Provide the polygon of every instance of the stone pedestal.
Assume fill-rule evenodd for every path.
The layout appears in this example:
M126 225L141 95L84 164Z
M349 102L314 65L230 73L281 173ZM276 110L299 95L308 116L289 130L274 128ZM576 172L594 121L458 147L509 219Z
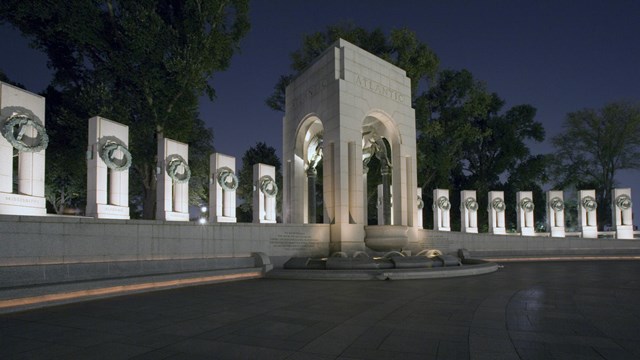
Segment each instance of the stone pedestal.
M156 219L171 221L189 221L189 216L188 202L189 198L189 186L190 170L188 164L188 145L180 142L159 136L158 141L157 187Z
M128 148L128 126L97 116L89 119L87 162L87 202L86 215L91 217L107 219L130 219L128 202L129 182L129 167L132 160Z
M433 204L432 206L433 212L434 230L441 231L450 231L450 211L451 205L449 199L449 189L433 189Z
M274 166L258 163L253 166L253 180L254 184L253 201L253 223L276 223L276 197L279 190L276 183L276 172Z
M423 228L423 216L424 202L422 196L422 188L418 187L416 190L417 198L417 221L416 226L419 230Z
M531 191L521 191L516 193L516 197L517 205L516 203L517 213L517 231L523 236L531 236L535 235L534 209L533 196Z
M580 226L581 236L584 238L598 238L597 219L597 213L596 190L580 190L578 193L578 218Z
M547 219L547 224L548 230L552 237L565 237L564 204L563 195L563 191L547 191L547 205L546 209Z
M0 82L0 131L10 122L25 120L29 123L22 125L16 124L9 133L0 135L0 214L15 215L46 215L46 201L44 195L45 153L47 138L45 127L45 98L5 83ZM15 148L5 135L15 140L22 145L29 147L44 148L37 151ZM18 161L17 191L14 191L14 161ZM14 159L14 151L19 153Z
M488 194L488 210L489 232L495 234L506 234L505 219L505 215L506 205L504 201L504 195L503 191L490 191Z
M612 189L612 219L617 239L633 239L633 219L631 195L631 188Z
M460 207L461 215L461 231L467 233L478 233L477 212L479 207L475 190L462 190L461 193L461 203Z
M236 191L238 184L236 173L235 157L225 155L218 153L210 154L210 174L209 197L209 221L213 223L236 223Z

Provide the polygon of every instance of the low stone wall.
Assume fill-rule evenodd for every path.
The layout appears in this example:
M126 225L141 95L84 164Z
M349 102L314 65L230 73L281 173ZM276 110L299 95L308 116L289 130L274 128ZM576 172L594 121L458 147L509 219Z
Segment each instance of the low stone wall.
M430 230L419 230L417 247L423 249L438 249L444 252L452 252L462 248L468 249L473 257L490 256L544 256L581 255L640 254L640 239L589 238L571 237L559 238L544 236L496 235L483 233L479 234L473 234L457 232L445 232Z
M329 250L329 225L249 224L199 224L191 222L173 222L150 220L101 220L90 218L51 216L42 217L20 216L0 216L0 266L16 266L102 262L194 259L234 257L250 257L251 253L262 252L271 256L325 256Z
M48 216L41 217L0 215L0 289L24 286L83 281L218 270L246 269L256 267L252 253L264 253L276 259L287 259L292 256L325 256L329 251L330 225L239 224L199 224L191 222L177 222L137 220L102 220L78 217Z

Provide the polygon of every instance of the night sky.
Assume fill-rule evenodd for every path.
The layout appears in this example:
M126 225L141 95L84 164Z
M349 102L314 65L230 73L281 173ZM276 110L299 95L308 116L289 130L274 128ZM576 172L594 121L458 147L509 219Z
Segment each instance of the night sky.
M370 29L380 27L387 32L391 29L406 27L416 32L420 40L429 45L440 58L442 69L468 69L491 90L506 101L506 108L526 103L538 108L536 120L544 124L547 134L547 143L531 146L535 153L551 153L550 138L558 133L567 113L586 108L599 108L609 102L619 100L640 101L640 1L419 1L325 0L319 1L257 0L251 2L251 30L240 44L241 52L234 57L227 71L215 74L211 81L218 95L214 103L203 97L200 104L201 116L214 130L216 151L237 157L239 167L243 152L260 140L276 148L281 157L283 114L269 109L263 101L270 95L279 75L289 73L289 54L300 47L303 34L326 30L326 25L347 22ZM0 26L3 52L0 58L0 68L13 80L24 84L30 91L39 92L50 82L50 73L46 66L46 55L27 47L29 42L8 25ZM617 178L620 187L631 187L637 199L640 195L638 172L623 172Z

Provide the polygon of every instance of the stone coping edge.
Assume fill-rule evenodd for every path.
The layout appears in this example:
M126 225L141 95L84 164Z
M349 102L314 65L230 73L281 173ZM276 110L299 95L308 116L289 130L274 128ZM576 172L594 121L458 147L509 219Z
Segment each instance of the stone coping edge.
M16 288L0 291L0 314L17 312L26 310L104 298L154 291L232 281L261 278L269 269L268 265L259 267L201 271L125 278L93 281L86 281L51 285Z
M485 274L497 271L499 267L499 264L474 259L477 264L454 267L411 269L391 269L369 270L321 270L275 269L267 273L265 277L270 279L311 280L401 280L424 279L443 278L478 275Z

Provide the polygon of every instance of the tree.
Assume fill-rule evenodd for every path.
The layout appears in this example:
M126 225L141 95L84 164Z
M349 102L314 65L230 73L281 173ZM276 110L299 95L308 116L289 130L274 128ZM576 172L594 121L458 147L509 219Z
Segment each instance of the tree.
M252 222L253 210L252 210L254 186L253 177L253 165L260 163L274 166L276 173L276 183L279 189L277 197L277 204L281 205L282 193L282 179L281 162L276 153L276 149L263 142L259 142L254 146L250 147L244 154L242 158L242 167L238 174L239 185L236 191L238 196L242 202L238 207L238 220L242 222Z
M7 0L0 3L0 21L8 21L31 39L33 46L44 51L49 56L49 65L54 71L53 87L59 91L74 96L81 96L85 104L77 116L85 123L88 117L99 115L130 125L130 150L133 156L132 201L141 200L144 218L152 218L155 213L155 163L157 138L160 134L189 144L193 147L212 149L212 134L197 117L198 97L205 92L212 99L216 93L208 81L214 73L227 68L240 40L248 31L248 0L185 1L181 0L160 1L154 0L131 1L119 0L73 0L63 3L17 0ZM76 128L84 128L87 124L78 123ZM84 147L75 150L84 153ZM196 169L203 167L192 163Z
M611 213L608 206L612 203L611 194L612 190L616 185L616 176L620 170L640 170L640 104L620 101L607 104L602 109L585 109L567 114L563 126L563 133L553 138L553 143L556 150L555 155L556 163L553 170L560 180L556 185L564 187L573 185L577 188L596 188L598 207L598 222L600 227L611 223Z
M333 43L341 38L405 70L408 76L412 81L412 94L416 94L420 83L432 79L435 75L438 67L439 61L434 52L425 44L419 41L415 33L407 29L395 29L391 31L388 38L380 28L370 31L352 24L340 24L330 26L323 32L318 32L304 36L301 48L291 54L293 73L281 76L274 87L274 93L265 101L270 108L279 111L285 111L285 90L287 85Z
M539 195L542 191L540 186L545 180L544 167L546 156L531 156L526 140L544 141L544 129L539 122L534 121L536 109L529 105L518 105L503 113L504 102L497 94L488 92L484 84L474 79L468 70L455 71L445 70L440 73L436 82L431 88L416 99L416 111L418 156L419 182L425 191L423 198L428 205L432 202L431 190L435 188L458 189L475 189L480 203L485 202L489 190L506 190L507 204L515 204L515 190L532 190ZM453 228L459 226L459 214L454 211L451 217ZM486 212L478 211L479 224L486 224ZM458 203L459 193L450 193L452 203ZM512 224L515 228L515 212L510 212ZM425 223L429 227L433 219L426 216ZM544 210L544 206L537 206L539 212Z

